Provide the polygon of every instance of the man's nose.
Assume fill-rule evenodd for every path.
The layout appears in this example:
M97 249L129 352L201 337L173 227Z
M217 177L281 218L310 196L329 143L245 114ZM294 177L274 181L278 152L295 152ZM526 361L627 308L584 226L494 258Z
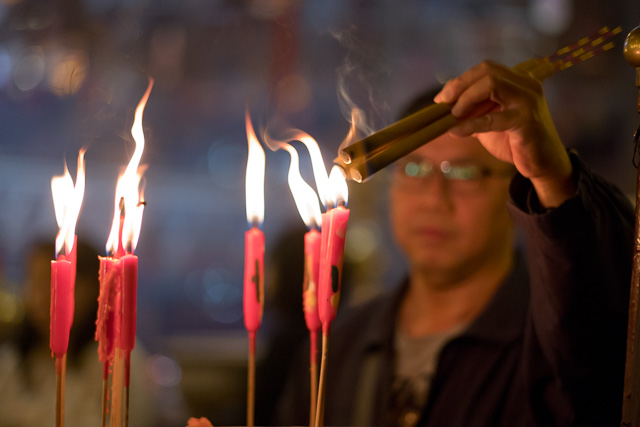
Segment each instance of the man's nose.
M449 183L442 173L435 171L423 179L422 185L417 195L420 199L423 205L430 208L451 208L451 191Z

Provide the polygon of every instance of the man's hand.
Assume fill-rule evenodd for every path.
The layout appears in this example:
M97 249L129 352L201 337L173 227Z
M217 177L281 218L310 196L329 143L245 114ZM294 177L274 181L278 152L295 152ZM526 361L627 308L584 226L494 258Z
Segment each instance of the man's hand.
M463 120L449 131L453 136L475 136L490 153L500 160L513 163L520 173L531 181L543 207L556 207L572 196L576 190L576 185L573 179L571 162L554 126L543 92L541 83L524 72L519 72L494 62L486 61L475 66L458 77L447 82L439 94L434 98L435 102L453 103L452 114Z

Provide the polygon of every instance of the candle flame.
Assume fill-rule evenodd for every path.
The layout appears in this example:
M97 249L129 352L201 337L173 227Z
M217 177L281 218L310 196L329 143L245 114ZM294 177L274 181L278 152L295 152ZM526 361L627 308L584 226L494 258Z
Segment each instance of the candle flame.
M299 157L295 148L289 144L282 143L281 148L289 152L291 160L288 176L288 181L295 203L302 218L307 227L321 227L321 212L318 197L316 193L313 189L303 178L300 173L299 164Z
M51 183L52 194L56 219L59 229L59 231L56 237L55 248L56 256L59 254L64 246L66 254L69 254L73 248L76 224L82 204L85 188L85 178L84 155L86 150L84 148L79 151L77 163L77 173L75 187L70 175L65 160L64 173L62 176L56 176L52 178Z
M327 172L319 146L315 139L305 132L297 129L290 129L285 134L284 139L291 141L300 141L305 145L309 153L312 165L313 172L319 197L324 206L327 206L328 202L329 180ZM274 143L269 144L269 139L265 134L265 139L272 150L274 150L283 147L271 147Z
M146 202L144 199L144 186L140 189L138 202L134 208L133 213L131 216L131 222L130 227L128 230L129 236L128 234L127 242L129 239L131 243L132 253L135 248L139 239L143 216L145 205L146 207ZM146 168L140 168L141 171L139 175L141 179L142 176L142 171ZM127 223L125 221L125 228Z
M135 144L135 149L125 170L118 180L116 186L114 205L114 215L111 229L106 246L108 253L116 254L120 241L125 249L130 249L132 254L135 249L139 238L144 206L142 196L139 192L139 187L145 167L140 167L140 162L144 149L145 141L142 123L144 110L154 83L153 79L149 79L149 84L145 93L137 106L131 131ZM122 227L122 235L119 234ZM123 200L123 206L120 205Z
M326 167L318 144L316 140L305 132L300 131L296 138L306 146L309 152L312 164L313 171L319 196L324 206L326 206L329 201L329 180Z
M265 169L265 153L256 136L247 110L245 114L245 118L248 147L248 155L246 173L246 209L247 221L250 223L262 223L264 216L264 191Z
M330 202L333 206L337 206L338 204L342 204L346 205L348 201L348 188L347 183L343 169L336 165L334 165L330 173L329 178L329 184L331 191L330 198Z
M322 219L319 200L315 190L305 181L300 172L300 168L299 155L296 149L291 145L282 141L274 139L265 131L263 135L265 144L273 151L281 150L286 150L290 155L291 160L288 175L288 183L298 210L305 224L309 227L320 227ZM296 130L290 130L289 139L298 141L306 136L303 132ZM327 171L324 171L325 176Z

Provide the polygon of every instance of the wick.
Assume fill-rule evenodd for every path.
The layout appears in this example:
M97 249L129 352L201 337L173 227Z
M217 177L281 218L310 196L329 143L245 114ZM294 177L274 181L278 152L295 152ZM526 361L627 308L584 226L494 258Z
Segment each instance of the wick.
M339 200L337 204L338 207L343 207L343 209L346 205L346 202L343 200Z
M253 218L252 221L252 228L259 228L259 222L257 218Z

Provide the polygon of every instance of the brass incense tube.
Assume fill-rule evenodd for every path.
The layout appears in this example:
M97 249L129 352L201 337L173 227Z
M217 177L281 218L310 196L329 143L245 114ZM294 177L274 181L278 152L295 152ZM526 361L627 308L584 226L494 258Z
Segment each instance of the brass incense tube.
M452 105L444 103L440 103L431 105L394 123L379 131L357 142L346 147L339 153L340 159L346 164L374 155L380 150L384 148L395 140L408 134L415 132L450 113Z

